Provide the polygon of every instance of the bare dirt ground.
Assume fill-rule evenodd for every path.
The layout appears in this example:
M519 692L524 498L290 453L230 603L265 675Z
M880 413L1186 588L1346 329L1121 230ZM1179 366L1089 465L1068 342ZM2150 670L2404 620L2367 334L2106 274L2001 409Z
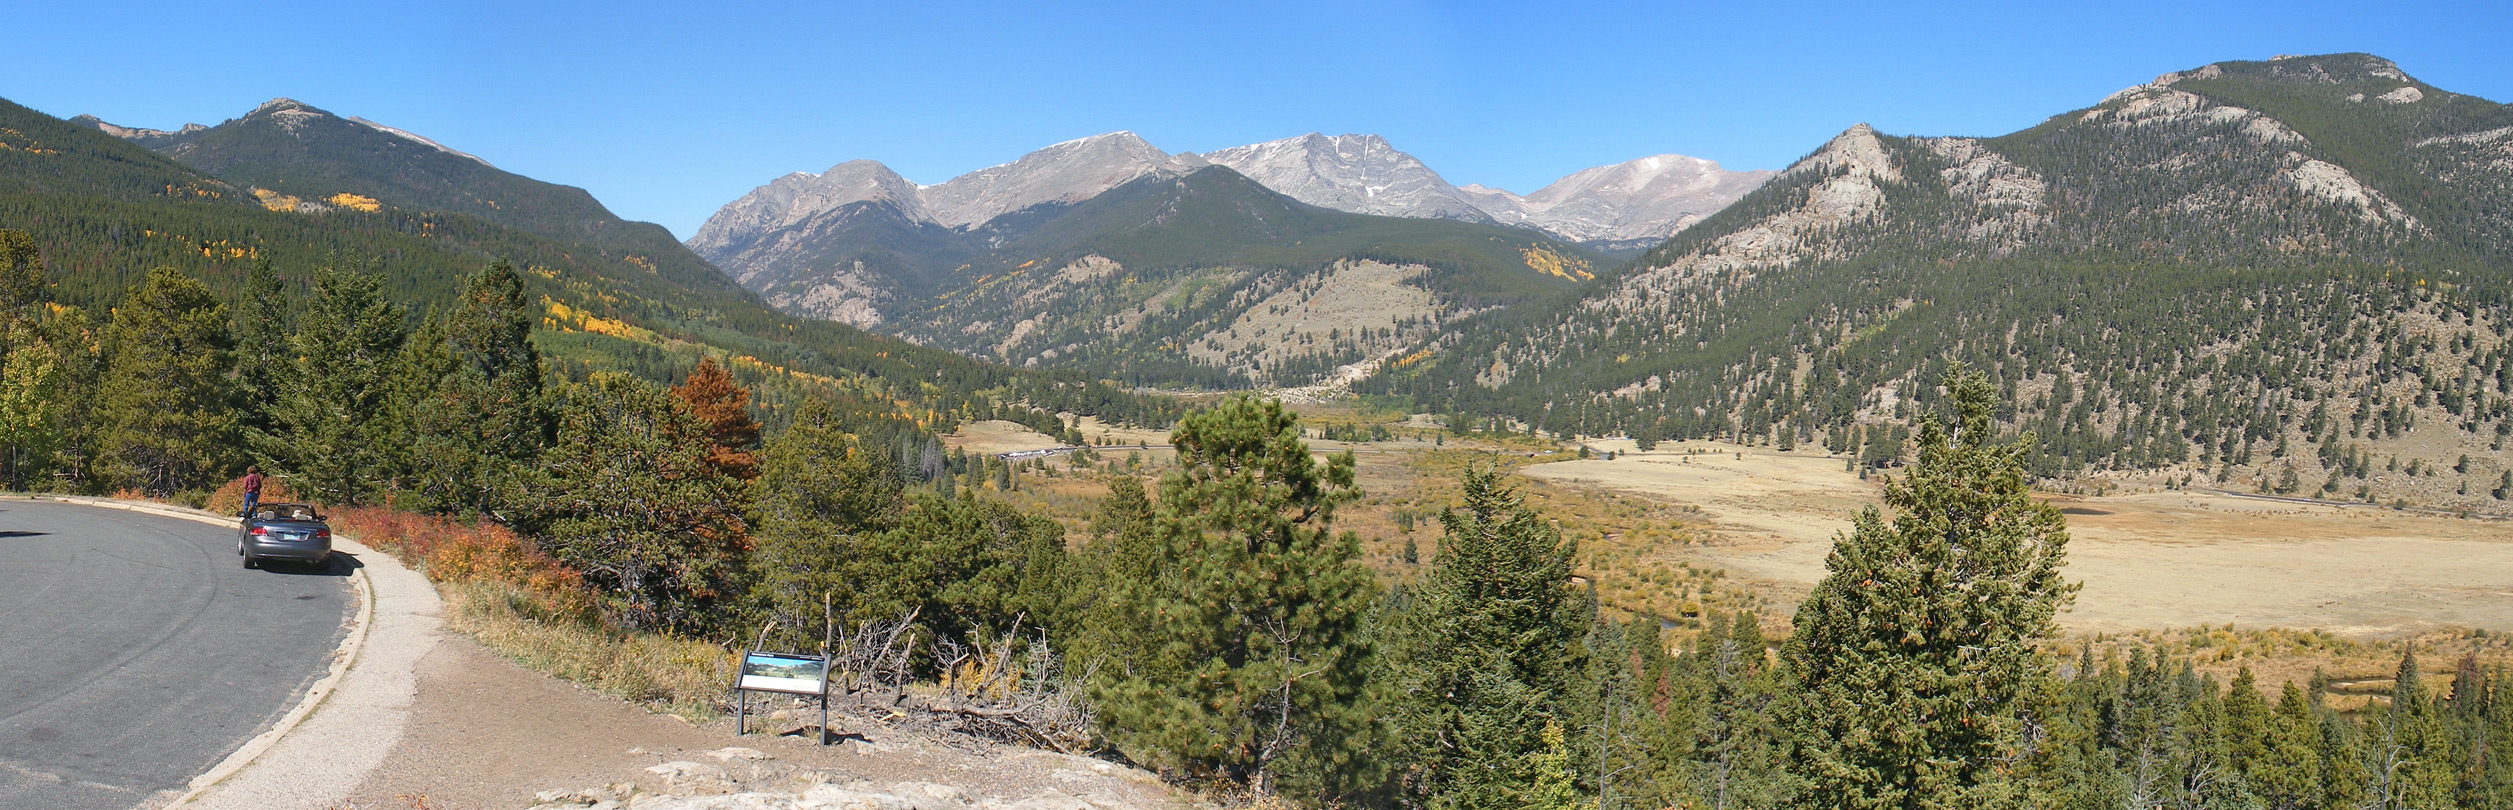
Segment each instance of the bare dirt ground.
M2068 515L2071 536L2068 576L2085 584L2064 625L2081 632L2115 632L2223 623L2246 627L2316 628L2351 637L2393 637L2441 627L2513 628L2513 524L2397 512L2377 507L2336 507L2277 502L2200 492L2174 491L2101 497L2051 497ZM1782 604L1794 604L1823 573L1823 561L1835 534L1848 531L1858 510L1879 501L1880 481L1862 481L1837 458L1703 442L1664 445L1640 454L1629 443L1591 442L1592 447L1622 451L1620 457L1530 465L1519 472L1557 485L1623 492L1699 506L1704 543L1664 552L1719 567L1770 590Z
M937 802L935 806L978 806L995 797L1017 800L1051 790L1093 807L1171 807L1185 804L1150 774L1104 762L888 726L870 718L832 718L846 743L817 746L802 721L788 715L753 723L753 734L735 737L730 718L696 725L524 669L464 637L450 635L418 666L419 688L410 725L386 762L354 792L346 806L363 810L451 810L529 807L542 792L603 788L614 796L718 794L744 790L799 791L809 783L870 785L896 792L901 785L949 785L958 789L959 803ZM724 754L732 747L754 750L766 758Z

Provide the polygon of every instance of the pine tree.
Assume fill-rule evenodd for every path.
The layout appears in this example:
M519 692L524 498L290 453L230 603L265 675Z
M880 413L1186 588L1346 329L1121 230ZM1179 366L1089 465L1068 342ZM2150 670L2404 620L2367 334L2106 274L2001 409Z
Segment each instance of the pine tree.
M2032 441L1994 444L1995 386L1979 373L1958 368L1948 381L1956 422L1948 427L1932 414L1921 421L1918 461L1886 490L1885 501L1897 511L1890 524L1872 507L1857 518L1853 534L1837 541L1827 560L1827 574L1799 609L1783 657L1793 687L1779 714L1794 743L1793 768L1808 782L1804 797L1817 808L2009 807L2021 798L2000 763L2017 752L2019 715L2045 673L2034 644L2055 632L2055 615L2075 590L2060 577L2067 537L2059 510L2030 498L2022 461Z
M518 477L550 441L552 415L544 391L542 361L530 337L532 321L521 281L509 263L499 260L465 280L455 308L424 326L403 357L400 401L411 435L406 461L408 494L404 506L423 511L513 513L516 502L532 498L529 493L515 491Z
M893 527L904 504L897 476L861 447L855 435L844 430L833 408L823 399L806 399L797 407L792 424L764 446L749 519L757 541L750 568L753 600L784 627L819 628L825 605L834 604L839 596L849 597L849 606L857 602L857 567L875 537Z
M101 430L99 453L103 476L115 486L161 496L203 488L228 471L236 456L228 375L233 361L228 316L206 285L170 268L158 268L124 297L106 331L103 354L109 359L99 394Z
M1360 564L1358 536L1332 528L1336 509L1358 497L1349 453L1320 466L1301 439L1297 417L1277 403L1241 396L1188 416L1172 434L1181 469L1163 477L1157 527L1161 576L1116 595L1146 626L1140 644L1177 668L1114 673L1102 693L1111 736L1131 757L1192 776L1223 779L1268 795L1289 771L1328 775L1366 729L1374 709L1360 702L1370 651L1361 641L1362 621L1377 594L1373 574Z
M1079 660L1105 660L1104 672L1137 671L1153 667L1153 659L1139 642L1148 630L1148 617L1130 611L1119 595L1154 588L1163 571L1160 567L1161 551L1155 527L1156 512L1139 479L1126 475L1112 476L1076 562L1083 587L1076 587L1075 628L1066 651ZM1182 678L1182 674L1170 673L1161 677L1170 680Z
M759 445L760 426L748 413L751 392L737 383L708 356L702 359L684 382L672 390L701 421L708 425L711 445L709 460L719 471L738 480L749 480L758 476L758 460L753 452Z
M296 357L293 370L270 405L275 430L263 449L278 470L289 477L292 489L328 504L353 505L370 501L387 487L393 452L404 444L402 427L395 424L389 395L400 361L406 326L403 310L384 297L380 274L321 269L290 345Z
M740 485L706 462L710 446L704 425L663 388L617 372L598 372L564 392L556 439L525 484L536 497L518 504L519 527L542 538L549 553L618 596L622 619L632 627L702 628L727 596L747 534Z
M284 284L269 260L263 258L250 267L238 296L234 331L237 351L235 373L240 429L264 446L275 429L273 410L281 396L283 383L293 377L288 302Z
M1442 512L1445 532L1429 574L1402 617L1390 669L1400 681L1394 721L1403 740L1407 789L1423 806L1442 808L1517 808L1544 802L1535 792L1544 774L1530 769L1547 746L1544 731L1561 734L1560 706L1579 669L1575 652L1585 632L1588 608L1568 586L1575 546L1501 480L1496 468L1469 468L1461 481L1464 508Z
M0 322L27 323L34 321L41 304L49 299L47 274L39 248L30 236L20 230L0 229Z

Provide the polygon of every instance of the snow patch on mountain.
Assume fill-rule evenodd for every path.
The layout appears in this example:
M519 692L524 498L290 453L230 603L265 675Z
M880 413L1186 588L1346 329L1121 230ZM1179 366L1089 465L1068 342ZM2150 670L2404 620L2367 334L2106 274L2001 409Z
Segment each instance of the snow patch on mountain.
M393 135L409 140L441 152L473 161L485 167L496 168L489 162L475 155L448 147L436 141L409 131L383 124L357 116L351 116L347 120Z

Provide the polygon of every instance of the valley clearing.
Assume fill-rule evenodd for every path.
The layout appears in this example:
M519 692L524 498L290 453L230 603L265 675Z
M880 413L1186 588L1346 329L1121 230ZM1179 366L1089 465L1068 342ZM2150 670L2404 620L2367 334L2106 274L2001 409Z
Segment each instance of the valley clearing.
M2172 629L2211 624L2318 629L2359 638L2390 638L2442 627L2513 628L2513 523L2400 512L2381 507L2311 505L2200 491L2168 491L2098 497L2046 496L2066 512L2071 539L2066 577L2085 586L2062 622L2071 631L2093 633ZM1589 443L1620 457L1530 465L1518 472L1560 486L1601 489L1700 506L1702 543L1658 552L1723 568L1747 586L1765 590L1777 604L1794 605L1820 577L1834 535L1849 531L1857 511L1880 500L1881 480L1861 481L1839 458L1697 441L1661 444L1650 453L1636 452L1630 441Z

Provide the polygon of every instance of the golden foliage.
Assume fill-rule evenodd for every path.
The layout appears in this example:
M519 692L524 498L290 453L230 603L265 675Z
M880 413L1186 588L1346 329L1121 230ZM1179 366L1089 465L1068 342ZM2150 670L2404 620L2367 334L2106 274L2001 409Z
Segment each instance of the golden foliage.
M327 201L336 207L347 208L364 212L372 212L381 211L382 205L376 199L345 192L332 195Z
M1533 244L1522 251L1522 258L1529 267L1543 273L1568 280L1587 281L1595 278L1587 261L1574 256L1566 256L1545 245Z

